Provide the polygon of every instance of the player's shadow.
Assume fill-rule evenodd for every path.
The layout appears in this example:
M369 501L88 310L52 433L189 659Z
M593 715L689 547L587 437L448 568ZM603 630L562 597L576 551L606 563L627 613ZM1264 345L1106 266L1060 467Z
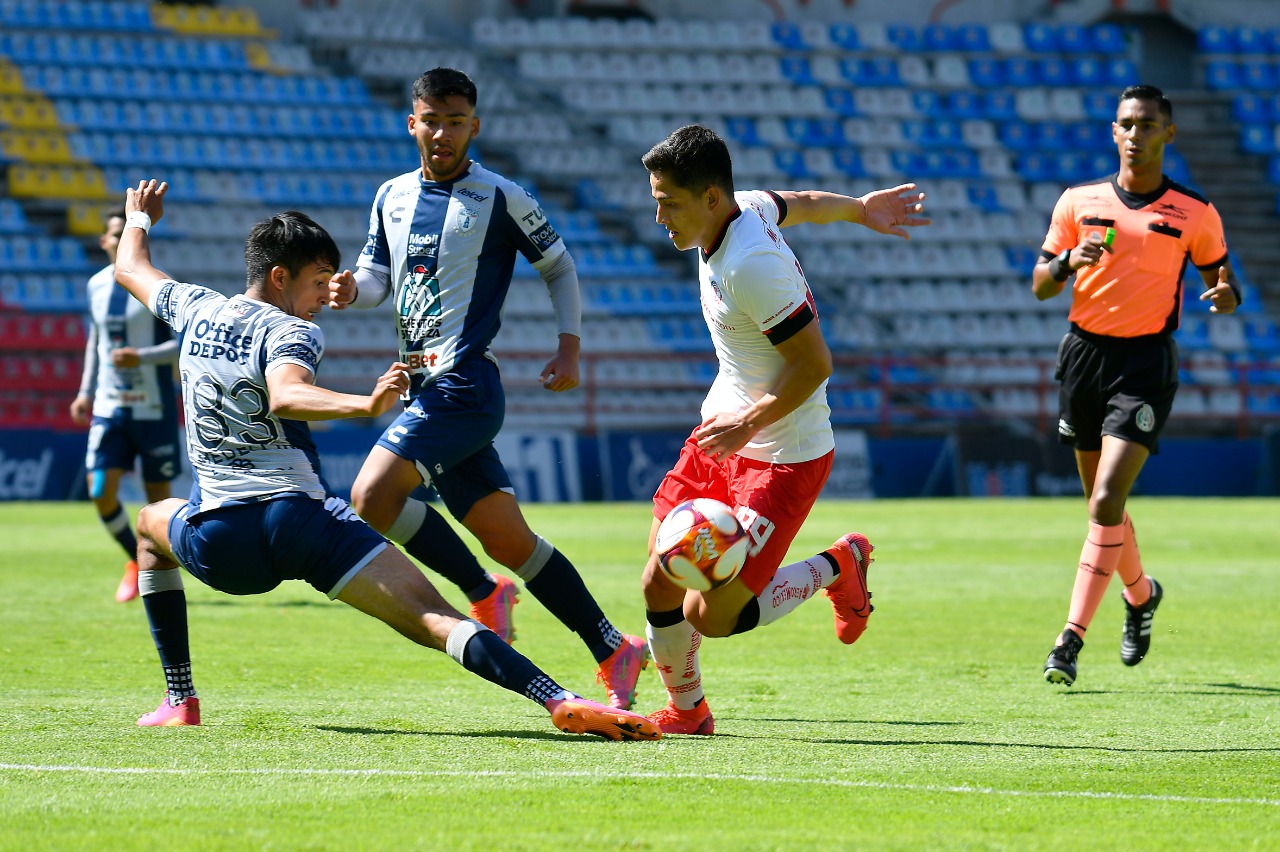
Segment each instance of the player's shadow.
M394 729L324 725L314 725L315 729L334 733L367 736L405 736L450 737L471 739L510 738L533 740L561 740L566 738L583 739L583 735L578 735L552 731L504 730L491 730L482 732ZM587 737L588 740L605 739L597 737Z
M919 727L950 726L962 725L967 723L955 721L922 721L900 720L850 719L823 719L822 723L868 725L881 725ZM779 722L784 723L811 723L816 720L810 719L766 717L751 717L751 721ZM732 718L730 715L722 718Z
M243 606L267 608L333 607L333 602L325 600L297 600L281 601L257 600L250 598L211 598L200 600L188 601L187 607L222 607Z
M1147 692L1155 694L1245 696L1249 696L1261 698L1280 697L1280 688L1275 687L1232 683L1205 683L1202 688L1190 689L1180 689L1176 684L1171 687L1145 690L1123 689L1116 690L1096 689L1071 690L1060 693L1064 697L1121 694L1133 694Z

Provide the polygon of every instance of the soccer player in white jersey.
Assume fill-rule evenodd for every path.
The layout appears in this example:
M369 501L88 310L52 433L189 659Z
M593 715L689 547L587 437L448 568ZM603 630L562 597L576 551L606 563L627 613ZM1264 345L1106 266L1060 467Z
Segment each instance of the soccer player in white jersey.
M232 594L259 594L287 579L303 579L324 593L382 621L416 643L445 652L471 672L545 706L558 729L619 739L655 739L661 734L643 717L581 698L563 688L479 622L465 618L444 601L419 570L326 488L307 421L374 416L389 409L410 384L406 364L393 362L368 396L337 393L313 384L324 349L323 332L312 320L329 299L329 283L340 263L339 249L326 231L303 214L288 211L255 225L246 243L247 286L244 294L229 298L206 288L174 281L151 265L147 233L161 216L166 185L150 181L128 191L126 224L117 259L117 281L181 336L180 366L188 434L187 448L195 479L190 500L170 499L144 507L139 518L140 591L168 686L160 707L137 720L140 726L199 725L200 705L192 683L185 599L179 564L211 587Z
M924 195L908 184L854 198L826 192L735 191L729 149L713 131L694 125L678 129L642 157L657 206L656 219L679 250L698 249L701 304L719 362L719 370L701 409L701 420L655 494L647 563L643 576L649 645L670 699L667 706L648 716L667 733L711 735L715 725L702 688L698 654L702 636L724 637L775 622L822 589L833 603L837 638L848 645L860 638L872 609L866 579L872 546L863 533L843 534L829 549L807 560L778 567L824 485L833 463L834 444L825 389L833 365L804 273L778 230L797 223L854 222L878 232L908 238L905 228L929 224L921 215ZM736 578L708 592L685 591L661 573L653 547L660 522L676 504L697 497L712 497L732 506L752 540L748 558Z
M369 234L352 283L334 277L332 308L371 307L393 297L401 356L413 375L407 409L389 426L370 453L352 486L352 504L368 523L456 585L471 601L471 614L510 641L514 636L510 618L518 586L505 576L487 574L446 520L427 503L409 497L423 482L433 486L450 512L477 538L489 556L524 580L526 588L588 647L599 667L597 675L613 707L631 707L639 673L649 660L644 638L621 634L606 617L569 559L530 529L518 505L510 479L493 444L504 418L505 398L496 361L488 349L499 327L517 253L533 264L546 284L559 323L558 348L539 376L543 387L558 393L579 385L580 297L574 261L532 194L469 158L468 150L480 127L475 84L461 71L437 67L415 80L408 129L419 150L421 167L383 183L373 203Z
M177 360L177 344L168 327L114 284L114 262L124 222L124 211L113 211L106 216L99 244L110 262L90 278L86 289L89 304L87 344L80 387L69 409L75 423L90 426L85 463L88 491L103 525L128 555L125 570L116 590L116 600L124 603L138 596L137 541L119 497L121 477L140 459L146 502L155 502L170 497L170 483L181 471L173 365Z

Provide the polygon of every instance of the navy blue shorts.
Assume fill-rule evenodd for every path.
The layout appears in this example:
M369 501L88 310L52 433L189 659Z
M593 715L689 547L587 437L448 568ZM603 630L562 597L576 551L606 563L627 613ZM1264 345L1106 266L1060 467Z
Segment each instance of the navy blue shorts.
M504 422L505 398L497 366L486 358L476 356L422 387L413 401L378 439L377 445L415 464L425 483L433 486L452 515L460 521L477 501L499 490L513 492L511 481L492 442Z
M189 504L174 514L169 523L170 546L179 563L201 582L232 595L264 594L290 578L304 580L333 599L353 576L384 549L388 542L359 518L345 501L333 495L322 501L302 495L288 495L256 503L221 507L192 517L193 505Z
M176 478L182 469L179 436L176 421L171 419L149 420L137 420L129 417L105 418L94 416L90 427L85 465L88 471L119 469L132 472L137 458L142 459L142 477L145 482L168 482Z

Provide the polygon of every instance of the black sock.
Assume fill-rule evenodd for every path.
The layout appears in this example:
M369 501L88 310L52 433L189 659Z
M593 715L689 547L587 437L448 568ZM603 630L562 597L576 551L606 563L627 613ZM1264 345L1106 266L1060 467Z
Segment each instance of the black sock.
M562 553L552 547L551 554L533 579L525 581L528 591L567 627L580 636L599 664L608 658L622 643L622 635L606 617L586 587L577 570Z
M101 521L111 535L120 545L124 549L130 560L135 560L137 552L137 540L128 520L124 507L120 504L115 511L108 516L100 516Z
M822 556L829 562L834 572L834 576L838 577L840 574L840 568L838 562L834 556L824 551L818 555Z
M550 699L559 697L566 691L524 656L509 646L490 630L482 629L468 640L463 650L461 664L469 671L508 690L521 694L543 706Z
M167 689L172 703L195 694L191 678L191 666L185 593L181 588L142 595L142 600L153 638L166 678Z
M494 591L495 585L485 572L472 552L445 518L429 504L421 526L403 546L408 553L427 567L454 584L474 603L486 597Z

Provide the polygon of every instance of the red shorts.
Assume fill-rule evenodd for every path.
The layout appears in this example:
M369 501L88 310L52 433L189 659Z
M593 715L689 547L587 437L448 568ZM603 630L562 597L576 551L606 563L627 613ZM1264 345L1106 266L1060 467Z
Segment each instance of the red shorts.
M734 455L723 461L716 461L699 449L695 437L689 436L673 469L667 473L654 496L654 516L661 520L679 503L699 497L713 498L730 505L752 538L752 546L739 577L754 594L759 595L771 580L825 484L833 464L834 450L815 460L791 464L774 464Z

